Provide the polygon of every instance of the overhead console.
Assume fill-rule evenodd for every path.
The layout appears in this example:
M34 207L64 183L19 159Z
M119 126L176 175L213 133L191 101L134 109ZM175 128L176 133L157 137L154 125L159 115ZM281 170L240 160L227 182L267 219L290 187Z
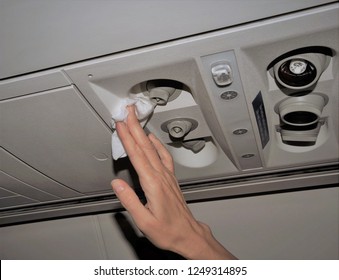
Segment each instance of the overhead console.
M63 214L73 214L119 207L112 194L109 182L114 178L123 178L137 188L136 176L128 159L111 160L111 136L113 131L111 114L115 104L121 99L141 93L151 98L157 105L145 128L161 139L173 156L178 179L188 198L196 199L338 183L338 95L339 89L338 62L339 40L338 3L197 35L91 59L0 81L0 168L0 203L3 224L31 219L35 210L40 218L60 215L60 208L66 209ZM40 210L54 205L59 212Z

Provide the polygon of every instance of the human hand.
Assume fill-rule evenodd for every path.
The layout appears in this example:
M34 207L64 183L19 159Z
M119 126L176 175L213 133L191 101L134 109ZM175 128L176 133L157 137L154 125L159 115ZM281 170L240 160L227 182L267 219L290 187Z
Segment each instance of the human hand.
M189 259L234 259L235 257L224 248L213 236L208 226L196 220L193 216L188 207L182 194L176 178L174 174L174 166L172 158L170 154L158 139L152 134L146 135L135 114L135 110L134 106L128 107L129 114L126 123L122 122L116 123L116 130L128 156L138 175L140 183L146 197L147 203L143 205L134 191L126 182L120 179L116 179L112 181L112 187L122 204L132 217L137 226L153 244L163 249L175 252Z

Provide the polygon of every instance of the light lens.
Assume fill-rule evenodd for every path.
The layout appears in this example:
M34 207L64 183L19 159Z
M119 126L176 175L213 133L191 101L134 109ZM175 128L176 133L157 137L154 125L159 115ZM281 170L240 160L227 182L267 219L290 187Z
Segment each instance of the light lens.
M307 67L307 63L303 60L300 60L296 59L295 60L291 60L289 67L290 71L293 73L298 75L304 73Z

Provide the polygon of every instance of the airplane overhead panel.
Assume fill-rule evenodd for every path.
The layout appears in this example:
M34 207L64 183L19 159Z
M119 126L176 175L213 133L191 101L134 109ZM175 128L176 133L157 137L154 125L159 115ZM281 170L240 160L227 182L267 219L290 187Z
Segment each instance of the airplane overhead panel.
M174 21L157 21L158 29L149 24L152 17L144 17L140 24L122 28L123 17L107 17L111 8L109 3L98 22L85 21L91 34L85 32L84 26L72 25L78 16L68 16L77 3L70 1L70 11L64 11L64 21L60 25L70 24L64 34L59 32L57 22L60 2L41 6L40 12L50 13L50 28L56 32L46 32L44 24L29 31L36 41L26 40L16 24L11 34L1 29L2 38L7 38L0 52L1 69L0 94L0 224L7 224L54 217L113 210L121 207L110 188L110 181L115 178L122 178L134 186L138 194L142 195L135 172L127 158L113 160L111 144L114 125L111 114L120 100L141 96L153 101L155 107L144 126L145 131L154 133L167 147L174 159L176 174L187 200L204 199L338 184L338 118L338 96L339 6L338 2L313 0L268 7L261 1L247 1L248 5L256 4L255 11L240 18L229 17L215 18L208 23L194 16L205 8L217 14L222 10L228 15L233 11L228 7L219 7L217 12L212 2L224 5L219 1L198 1L191 12L190 25L183 17ZM14 15L24 12L12 0L8 4L8 20L23 20ZM90 9L92 4L87 3L80 11L78 24ZM232 2L234 14L245 1ZM27 24L34 26L33 18L39 20L39 10L35 11L37 17L29 17ZM188 1L183 1L183 9L189 9ZM183 28L169 28L168 22ZM173 10L169 0L165 7ZM102 2L97 9L105 9ZM105 23L100 30L97 23ZM119 6L114 6L114 12L119 11ZM155 9L165 8L156 4Z

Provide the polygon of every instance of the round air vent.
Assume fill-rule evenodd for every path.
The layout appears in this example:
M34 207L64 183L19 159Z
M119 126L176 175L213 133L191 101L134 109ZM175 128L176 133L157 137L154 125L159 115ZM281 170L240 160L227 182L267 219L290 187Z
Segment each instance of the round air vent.
M291 89L300 90L309 88L315 85L323 72L329 64L329 56L321 53L304 53L287 57L286 57L275 64L273 68L274 77L277 83L283 87Z

